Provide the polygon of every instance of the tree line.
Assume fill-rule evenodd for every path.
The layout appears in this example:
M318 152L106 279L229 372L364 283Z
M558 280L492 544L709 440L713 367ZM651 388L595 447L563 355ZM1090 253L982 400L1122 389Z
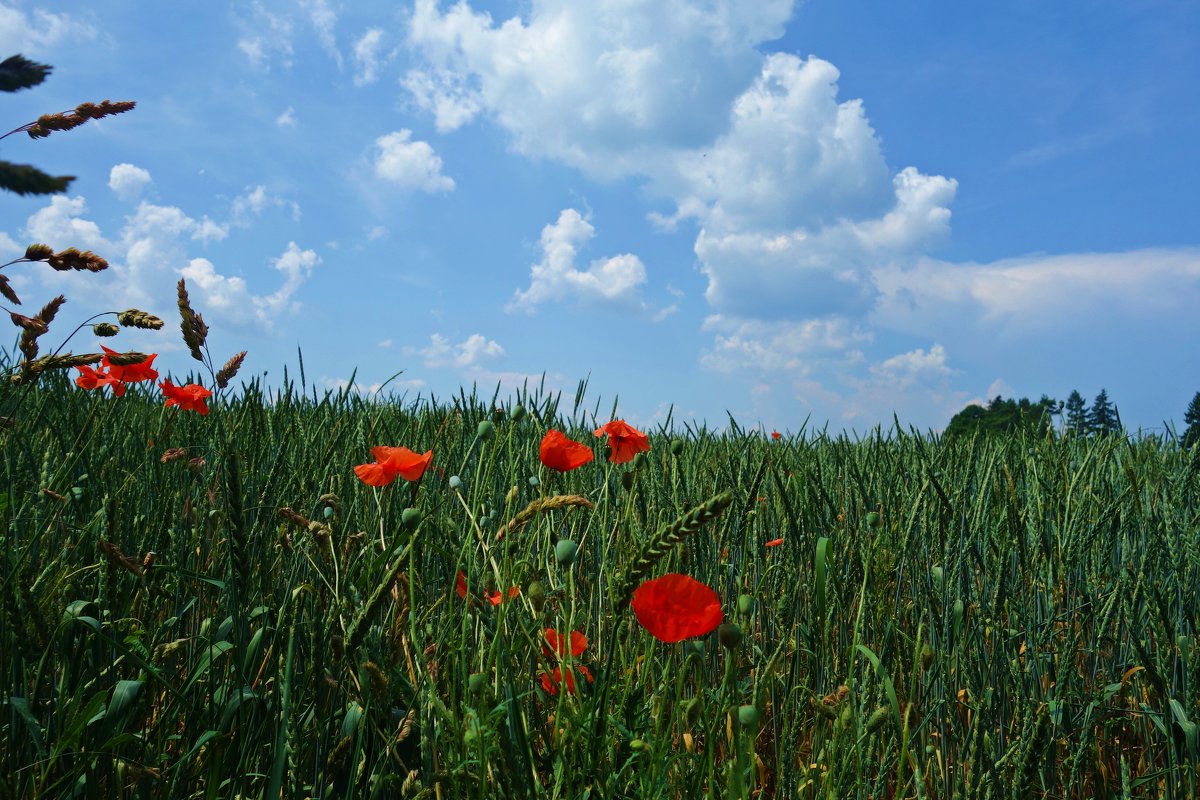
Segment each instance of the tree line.
M949 438L972 435L977 432L990 433L1011 433L1024 429L1044 436L1054 423L1054 418L1061 418L1062 432L1068 435L1085 436L1102 435L1124 431L1117 406L1110 399L1105 388L1101 390L1089 407L1080 393L1074 389L1065 401L1057 401L1043 394L1036 403L1026 398L1006 399L998 395L985 406L971 404L951 418L944 435ZM1184 421L1187 427L1182 437L1182 444L1186 449L1200 443L1200 392L1196 392L1185 412Z

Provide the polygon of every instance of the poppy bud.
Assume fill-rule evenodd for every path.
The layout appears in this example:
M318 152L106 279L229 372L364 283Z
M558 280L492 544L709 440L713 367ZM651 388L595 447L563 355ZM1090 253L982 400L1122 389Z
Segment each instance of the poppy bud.
M557 542L555 549L555 558L560 566L569 566L575 562L577 556L578 546L572 539L562 539Z
M742 615L748 615L752 613L755 605L754 598L747 594L740 594L737 603L739 613Z
M528 587L526 594L535 610L539 612L543 611L546 601L546 595L544 587L540 581L534 581Z
M463 482L460 476L456 475L452 475L449 480L449 487L453 490L461 490L463 486Z
M526 415L526 410L522 405L518 404L513 409L511 415L511 420L516 423L518 423L523 420Z
M646 462L645 452L638 451L635 455L633 461L633 465L635 469L639 469L643 468Z
M487 441L493 439L496 431L494 423L489 420L481 420L477 426L477 437L482 440Z
M634 484L634 473L631 471L621 473L621 484L626 491L630 491Z
M738 710L738 719L740 724L745 727L753 729L757 728L760 721L760 714L757 708L753 705L741 705Z
M682 455L684 448L684 440L677 438L671 441L670 448L671 452L674 456L678 456Z
M487 684L487 680L485 675L481 673L472 673L469 677L468 682L468 686L471 693L476 694L480 693Z
M866 514L866 522L869 527L878 529L877 528L881 527L881 517L879 513L873 511Z
M421 518L421 514L419 510L415 508L407 508L403 510L401 517L402 526L408 530L413 530L419 525Z
M738 647L742 641L743 635L741 627L735 623L722 623L718 628L718 638L721 644L728 649L732 650Z
M532 487L537 488L540 484L540 479L536 476L530 476L528 479L528 484Z

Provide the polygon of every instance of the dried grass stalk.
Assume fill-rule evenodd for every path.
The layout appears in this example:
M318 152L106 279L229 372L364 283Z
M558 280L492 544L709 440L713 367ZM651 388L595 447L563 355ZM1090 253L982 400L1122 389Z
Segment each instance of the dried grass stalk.
M96 272L102 271L108 268L109 264L106 260L90 251L81 252L75 248L69 248L58 253L51 255L44 259L52 268L58 271L66 271L70 270Z
M110 364L117 366L128 366L142 363L151 358L149 354L136 351L116 354L108 356Z
M9 301L16 305L21 305L19 297L11 287L7 276L0 274L0 293Z
M568 507L578 507L593 508L593 504L581 495L557 495L546 498L540 498L531 502L497 533L495 539L498 541L502 539L509 533L523 526L539 513L546 512Z
M192 309L186 289L185 280L181 278L178 283L178 306L181 317L180 329L184 340L193 358L203 364L204 358L201 349L205 344L208 328L204 323L202 317Z
M242 364L247 354L247 351L242 351L229 359L220 370L216 373L216 381L218 388L224 389L230 380L236 375Z
M165 325L163 320L147 312L131 308L118 314L118 323L124 327L131 327L143 329L159 330Z

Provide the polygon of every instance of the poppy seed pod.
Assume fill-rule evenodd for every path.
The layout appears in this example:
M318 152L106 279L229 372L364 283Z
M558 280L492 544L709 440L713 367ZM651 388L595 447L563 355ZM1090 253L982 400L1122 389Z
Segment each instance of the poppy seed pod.
M323 515L327 520L333 517L335 512L332 506L326 506L323 510Z
M468 682L468 686L471 693L476 694L480 693L487 684L487 677L482 673L472 673L469 677Z
M415 508L405 508L401 515L401 522L403 527L407 530L413 530L419 525L421 518L421 514L419 510Z
M512 411L510 417L513 422L518 423L522 421L526 415L526 410L523 405L517 404Z
M456 475L452 475L449 480L449 487L453 490L461 490L463 486L463 482L460 476Z
M682 455L684 448L684 440L677 438L671 441L670 448L672 455L677 456Z
M741 705L738 710L738 719L740 724L745 727L753 729L757 728L761 718L760 713L754 705Z
M572 539L563 539L558 541L555 547L555 556L556 560L560 566L569 566L575 562L578 551L578 546Z
M722 623L718 628L718 638L721 644L726 648L731 650L737 648L740 644L743 637L743 633L741 627L735 623Z
M496 431L494 423L489 420L481 420L477 426L477 437L482 440L487 441L494 438Z
M881 518L879 513L873 511L866 514L866 522L869 527L878 529L882 525Z
M752 613L755 605L754 598L747 594L740 594L737 603L739 613L742 615L748 615Z
M546 593L544 587L540 581L534 581L529 586L525 594L529 599L534 609L539 612L543 611L546 603Z
M634 456L633 463L634 468L639 469L643 468L646 462L645 452L639 452Z
M621 473L621 482L622 486L626 491L630 491L634 484L635 474L631 471Z

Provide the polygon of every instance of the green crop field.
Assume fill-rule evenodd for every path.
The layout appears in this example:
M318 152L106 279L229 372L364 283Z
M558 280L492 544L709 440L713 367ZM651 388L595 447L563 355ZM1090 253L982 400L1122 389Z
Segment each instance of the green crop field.
M574 398L533 390L514 398L370 399L349 390L320 397L294 380L270 397L255 379L216 393L203 408L169 407L143 383L123 394L79 388L63 370L48 370L37 383L5 383L0 517L5 529L0 638L0 768L7 797L869 798L1196 797L1200 710L1200 512L1196 453L1156 439L1013 435L944 440L899 429L855 439L810 431L787 437L679 424L648 432L648 449L595 435L614 415ZM548 455L541 445L551 428L578 444Z

